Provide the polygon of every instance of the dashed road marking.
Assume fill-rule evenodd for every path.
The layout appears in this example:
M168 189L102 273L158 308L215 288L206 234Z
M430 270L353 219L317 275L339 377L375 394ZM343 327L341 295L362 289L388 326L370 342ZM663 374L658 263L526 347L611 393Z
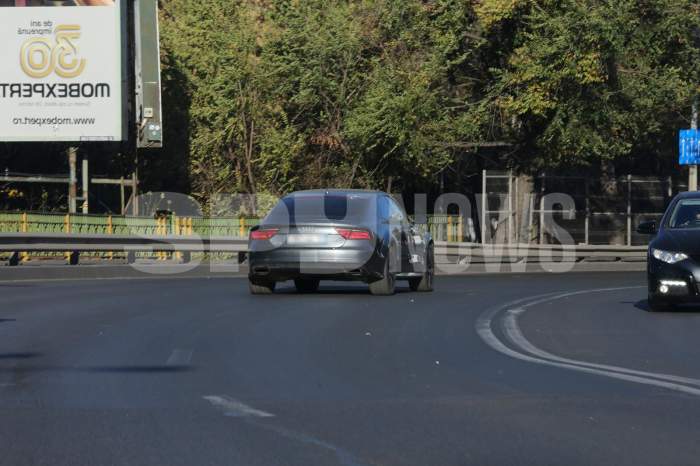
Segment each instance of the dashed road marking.
M210 395L202 397L207 401L224 412L224 415L232 417L274 417L274 414L259 410L227 396Z
M192 357L193 351L189 349L175 349L172 353L168 359L166 363L167 366L184 366L189 364Z

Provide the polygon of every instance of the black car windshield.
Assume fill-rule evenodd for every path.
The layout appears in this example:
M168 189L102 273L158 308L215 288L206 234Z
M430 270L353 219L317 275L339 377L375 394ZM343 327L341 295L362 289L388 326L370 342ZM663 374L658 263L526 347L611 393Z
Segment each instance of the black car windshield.
M680 229L683 228L700 228L700 199L681 199L676 205L669 222L668 227Z
M269 213L264 222L270 224L282 224L302 222L334 222L355 223L374 216L370 210L373 204L369 201L373 198L366 195L344 194L302 194L283 198Z

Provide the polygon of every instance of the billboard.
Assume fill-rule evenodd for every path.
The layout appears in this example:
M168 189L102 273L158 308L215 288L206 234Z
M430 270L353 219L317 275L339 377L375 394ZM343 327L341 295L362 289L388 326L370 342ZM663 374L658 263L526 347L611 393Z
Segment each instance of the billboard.
M121 18L121 0L0 0L0 85L0 141L119 141L123 140L123 112Z

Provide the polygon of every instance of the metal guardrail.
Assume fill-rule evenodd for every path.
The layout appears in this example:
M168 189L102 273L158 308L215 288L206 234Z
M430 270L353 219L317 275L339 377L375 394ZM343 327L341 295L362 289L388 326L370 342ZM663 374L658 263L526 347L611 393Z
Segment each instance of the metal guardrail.
M247 252L247 239L231 237L206 237L173 235L145 236L123 235L46 233L0 233L0 252L10 253L9 265L18 265L22 254L33 252L66 252L70 265L78 265L80 253L99 252L105 252L112 253L117 252L126 253L128 262L135 262L135 253L140 252L165 253L182 253L181 261L189 262L192 253L233 253L237 254Z
M127 261L134 262L136 252L168 253L179 253L181 261L188 262L192 253L225 253L241 255L247 251L247 239L225 236L204 237L176 235L147 235L143 236L121 235L49 233L0 233L0 252L10 253L9 265L19 265L21 255L32 252L50 252L67 253L67 259L71 265L78 264L80 253L101 252L119 252L127 254ZM514 244L484 245L477 243L460 243L436 242L435 246L436 260L443 263L496 262L593 261L643 261L646 257L646 246L541 245Z
M552 261L556 262L609 261L626 261L637 262L646 260L647 246L601 245L543 245L521 244L492 244L435 242L435 249L436 259L441 262L453 263L504 262L543 262Z
M158 218L111 215L77 214L0 212L0 233L63 233L129 235L169 235L230 236L246 239L251 228L261 221L257 218L223 217L189 217L172 215ZM451 242L457 242L474 238L473 226L469 220L457 215L435 214L427 216L427 224L418 225L430 231L434 238Z

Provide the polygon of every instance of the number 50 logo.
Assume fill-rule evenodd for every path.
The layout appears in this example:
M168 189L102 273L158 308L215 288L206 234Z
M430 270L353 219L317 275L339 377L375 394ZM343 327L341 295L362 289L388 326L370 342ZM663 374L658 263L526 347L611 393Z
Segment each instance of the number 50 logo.
M79 25L60 25L55 28L55 43L45 38L35 38L25 41L21 48L20 57L21 69L29 76L35 78L43 78L54 72L59 76L65 78L73 78L79 76L84 70L87 60L77 57L78 52L75 42L81 35Z

